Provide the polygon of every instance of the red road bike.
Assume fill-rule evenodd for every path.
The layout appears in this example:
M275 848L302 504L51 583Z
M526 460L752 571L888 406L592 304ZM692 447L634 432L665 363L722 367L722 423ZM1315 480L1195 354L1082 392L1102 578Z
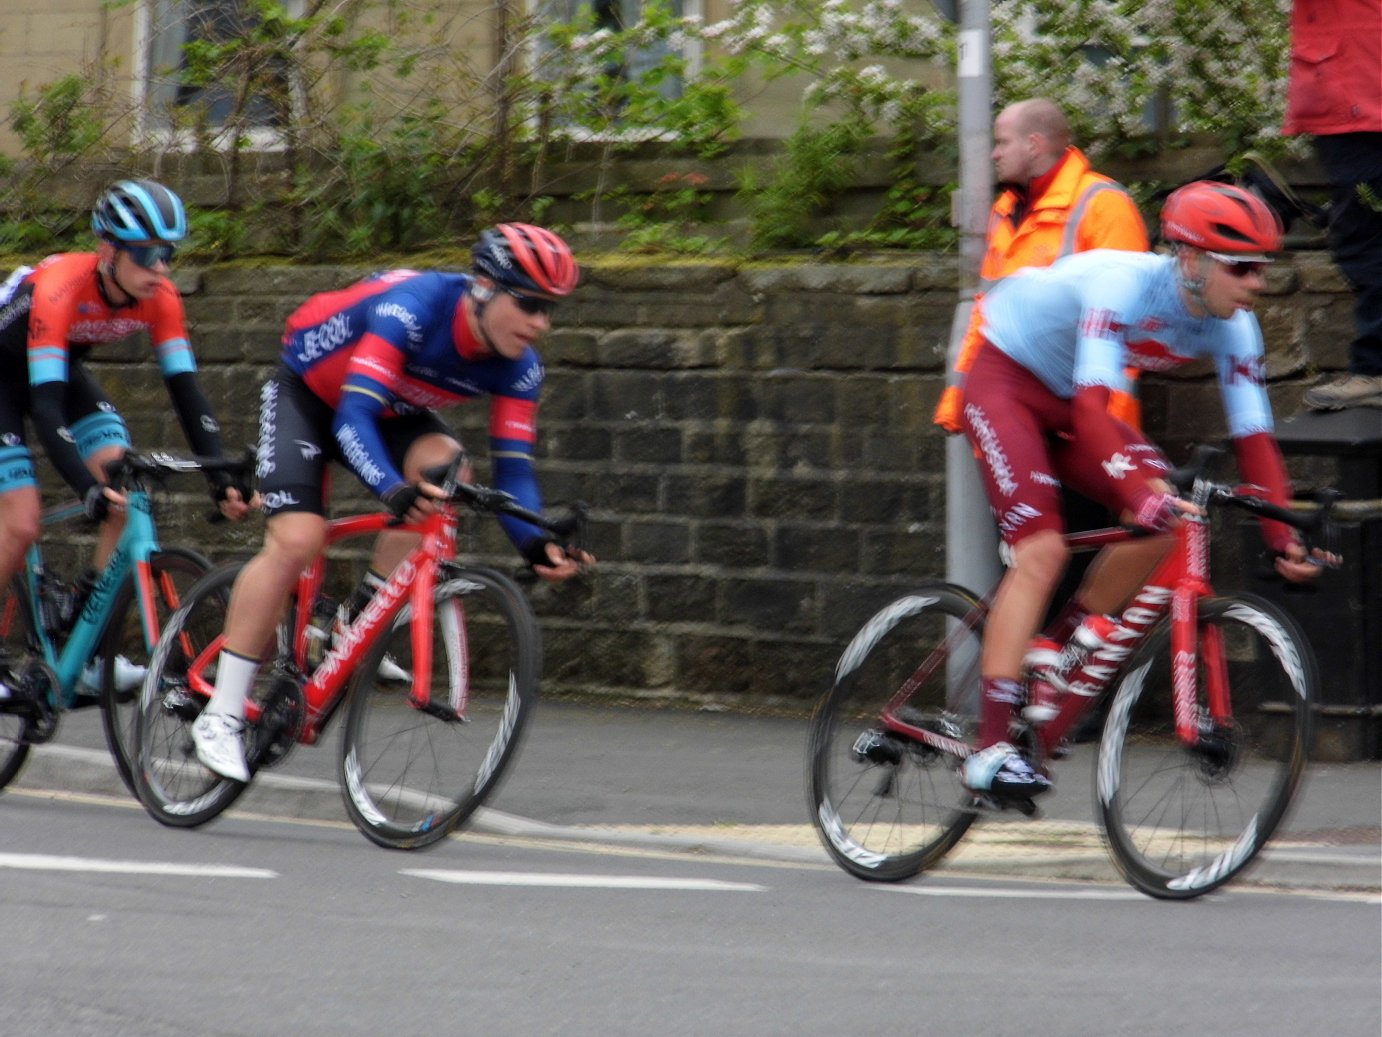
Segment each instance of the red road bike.
M1032 724L1015 715L1012 736L1036 767L1045 769L1067 752L1070 735L1112 688L1096 759L1095 808L1110 854L1124 878L1153 897L1183 899L1212 891L1244 870L1271 837L1291 804L1305 765L1318 682L1314 653L1297 623L1279 607L1251 593L1216 595L1209 580L1210 509L1226 506L1282 521L1328 540L1329 499L1310 516L1272 506L1251 491L1210 482L1202 473L1212 454L1202 449L1192 467L1175 475L1181 493L1207 515L1180 524L1173 549L1120 616L1111 644L1084 663L1052 720ZM963 587L935 581L886 605L864 624L839 659L833 685L814 708L809 738L808 795L814 824L827 851L846 871L868 880L897 881L936 865L991 803L964 788L960 766L973 749L980 704L979 658L989 603ZM1066 536L1073 549L1095 549L1139 534L1117 527Z
M508 575L456 560L459 504L481 513L513 515L547 530L563 541L580 537L584 508L555 521L522 508L506 492L455 482L456 467L432 479L447 493L436 514L417 524L398 525L386 512L349 517L328 523L328 546L390 528L419 533L421 541L322 655L320 639L335 608L323 608L326 554L303 571L271 656L260 668L247 712L246 753L251 774L280 762L296 743L314 744L342 702L348 703L337 770L348 814L364 835L384 847L416 848L434 844L463 823L494 789L515 753L536 698L541 661L540 630L527 599ZM248 786L212 773L197 760L190 729L212 692L229 594L243 562L214 571L195 585L166 626L150 662L137 719L137 793L152 817L174 827L195 827L220 815ZM408 675L403 681L379 673L386 656Z

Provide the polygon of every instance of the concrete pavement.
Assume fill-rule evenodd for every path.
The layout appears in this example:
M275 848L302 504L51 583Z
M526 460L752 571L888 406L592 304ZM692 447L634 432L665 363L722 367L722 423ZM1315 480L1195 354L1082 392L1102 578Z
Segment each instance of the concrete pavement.
M469 830L537 839L832 866L810 825L804 788L806 723L804 719L667 708L588 706L543 702L535 714L525 744L489 807L478 812ZM1382 762L1312 764L1294 810L1256 868L1238 884L1329 891L1382 893ZM1093 746L1078 746L1071 758L1056 766L1057 791L1044 799L1042 819L983 818L938 870L946 873L1120 883L1094 823L1091 791ZM35 748L12 789L23 794L82 794L128 798L105 748L97 709L65 714L55 742ZM334 773L339 735L332 729L317 747L297 747L281 767L261 773L232 813L346 821Z

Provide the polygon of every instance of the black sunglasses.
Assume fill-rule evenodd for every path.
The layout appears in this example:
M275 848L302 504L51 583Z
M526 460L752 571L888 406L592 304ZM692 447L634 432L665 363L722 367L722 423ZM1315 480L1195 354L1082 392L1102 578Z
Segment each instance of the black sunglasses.
M1230 255L1208 251L1207 255L1227 269L1232 277L1241 278L1253 273L1265 273L1269 263L1263 260L1253 259L1243 259Z
M504 291L515 299L518 307L525 313L534 315L539 314L550 314L554 312L558 304L558 300L527 294L505 287Z
M131 245L117 242L116 247L130 255L134 263L142 268L153 270L160 262L166 265L171 265L175 252L175 246L167 243L144 245Z

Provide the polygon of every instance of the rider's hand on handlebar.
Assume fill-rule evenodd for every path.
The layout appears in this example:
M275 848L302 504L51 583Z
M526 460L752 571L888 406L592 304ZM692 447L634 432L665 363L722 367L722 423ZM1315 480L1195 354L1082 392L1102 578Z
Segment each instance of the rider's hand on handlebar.
M89 488L83 497L83 506L87 519L97 523L104 522L111 511L123 511L127 502L126 497L104 484L96 484Z
M257 491L247 500L243 497L242 490L233 486L224 488L223 494L216 501L220 514L229 521L240 521L253 510L257 510L262 507L262 497Z
M1315 580L1323 567L1337 567L1341 561L1340 556L1317 548L1307 554L1305 549L1300 543L1293 543L1276 557L1274 565L1279 575L1292 583L1303 583Z
M432 499L441 499L444 495L440 488L431 483L424 481L416 484L403 484L384 494L382 500L386 508L402 522L411 523L420 522L437 511Z
M540 578L548 582L561 582L575 576L584 567L594 565L596 561L595 557L586 551L574 548L566 548L555 542L547 542L542 549L551 565L532 564L532 570Z

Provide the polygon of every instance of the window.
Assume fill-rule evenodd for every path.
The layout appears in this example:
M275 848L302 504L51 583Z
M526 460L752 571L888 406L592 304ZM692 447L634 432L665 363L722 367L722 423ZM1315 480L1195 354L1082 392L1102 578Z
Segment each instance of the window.
M144 23L142 57L145 105L143 113L145 130L167 130L180 124L179 112L196 113L196 119L214 127L223 127L235 114L239 85L233 77L221 77L206 85L189 84L180 74L189 68L185 48L190 44L223 44L244 36L253 25L256 17L253 0L147 0L143 7ZM259 93L252 92L242 114L241 127L256 135L267 135L271 140L283 121L262 84ZM285 64L279 63L266 73L278 88L286 91L290 72ZM301 12L302 0L282 0L291 16Z
M637 24L645 5L643 0L535 0L534 7L540 16L553 21L571 22L587 12L597 28L618 32ZM666 43L659 43L652 46L634 51L622 67L607 69L609 73L635 82L660 63L671 51ZM667 0L672 14L678 17L701 14L702 0ZM670 99L681 95L683 84L680 77L669 77L657 85L659 92ZM694 71L699 55L698 44L690 41L681 55L687 59L689 69Z

